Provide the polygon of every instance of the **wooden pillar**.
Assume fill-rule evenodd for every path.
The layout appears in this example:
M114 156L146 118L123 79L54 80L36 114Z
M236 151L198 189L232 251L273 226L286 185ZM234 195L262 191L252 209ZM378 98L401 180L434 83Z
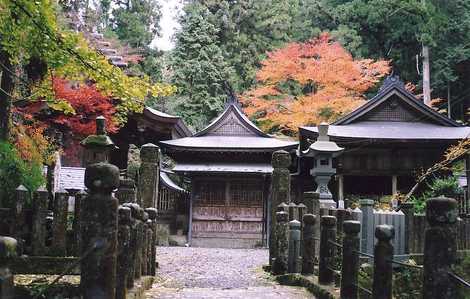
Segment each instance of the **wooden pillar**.
M344 176L342 175L338 175L338 200L344 200Z
M466 155L466 172L467 186L467 190L466 194L467 198L466 198L468 203L470 200L470 153L469 151Z
M398 193L397 182L397 175L393 175L392 178L392 195L394 195Z
M195 195L195 192L197 185L195 180L193 180L190 196L189 205L189 211L188 228L188 232L187 241L189 245L190 246L191 246L192 236L192 219L193 203Z

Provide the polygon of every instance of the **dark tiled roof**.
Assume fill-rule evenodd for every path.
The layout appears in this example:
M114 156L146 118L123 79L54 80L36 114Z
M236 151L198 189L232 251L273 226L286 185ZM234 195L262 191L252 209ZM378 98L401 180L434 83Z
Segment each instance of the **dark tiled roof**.
M177 136L184 137L192 136L192 132L190 130L179 116L174 116L146 106L143 112L143 116L144 116L152 120L155 120L161 122L173 124L176 131L178 133Z
M186 193L187 191L179 186L171 180L171 179L166 172L162 171L160 171L160 182L164 184L165 186L169 188L180 192L184 192Z
M204 136L202 137L190 137L160 142L165 146L173 148L184 148L194 150L203 150L218 149L230 151L245 150L253 149L254 150L265 150L270 151L276 149L292 148L296 147L297 143L298 142L286 141L268 137L246 136Z
M268 174L272 173L273 169L271 164L255 163L248 163L244 164L238 163L180 163L174 167L173 171L178 172L193 172L216 173L241 173L252 174L256 173L263 174Z
M442 115L416 98L413 94L406 90L402 81L398 77L390 76L385 80L383 85L375 96L357 109L333 123L333 125L346 125L362 119L368 114L387 101L398 99L400 103L418 115L419 115L420 119L426 120L443 126L458 127L462 125Z
M278 149L288 149L296 147L297 142L281 140L272 137L264 133L249 120L240 109L236 102L229 102L227 106L220 116L213 121L206 128L190 137L165 141L161 141L162 146L168 148L182 150L191 150L200 151L204 150L243 151L249 150L260 151L272 151Z
M386 139L424 140L429 140L433 139L444 140L458 140L470 137L470 127L451 127L428 123L418 122L388 122L364 121L343 125L330 125L328 133L329 137L348 138ZM317 127L303 127L303 129L309 131L317 133L318 131Z

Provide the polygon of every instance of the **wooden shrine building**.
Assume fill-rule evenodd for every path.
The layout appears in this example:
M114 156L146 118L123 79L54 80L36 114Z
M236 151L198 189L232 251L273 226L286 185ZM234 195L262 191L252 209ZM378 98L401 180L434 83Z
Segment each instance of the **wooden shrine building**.
M142 113L136 113L129 115L127 123L117 133L110 136L113 141L118 148L117 150L113 151L111 158L111 162L121 168L126 168L129 145L133 144L140 148L144 144L149 143L158 144L159 141L168 140L190 136L193 134L191 132L179 116L174 116L149 107L145 107Z
M330 139L345 149L344 153L338 157L335 164L337 171L336 179L332 181L331 191L336 190L335 198L344 199L354 195L365 196L375 195L380 196L394 194L398 192L407 193L414 184L417 172L424 170L441 160L446 149L451 145L470 136L470 127L466 127L438 113L433 109L425 105L412 94L406 90L403 83L396 77L390 76L385 80L383 85L375 96L356 110L330 125L328 133ZM297 190L298 194L302 192L311 190L312 178L307 174L312 162L305 158L301 158L302 170L297 178L299 182ZM305 150L318 135L318 127L300 127L300 149Z
M232 96L222 113L203 130L189 137L161 142L162 150L176 161L173 171L190 179L191 183L188 242L193 246L220 247L252 247L264 244L266 236L267 206L270 184L270 177L272 172L271 159L272 153L277 150L294 150L297 146L296 142L284 141L270 137L257 128L242 112L236 99Z

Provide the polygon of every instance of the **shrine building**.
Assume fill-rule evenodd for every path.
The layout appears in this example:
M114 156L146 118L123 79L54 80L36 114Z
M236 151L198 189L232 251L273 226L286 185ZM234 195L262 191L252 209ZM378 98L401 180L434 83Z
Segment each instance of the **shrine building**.
M266 238L270 177L272 173L271 158L274 151L281 150L294 151L299 143L273 138L264 133L247 118L242 111L237 100L232 96L227 103L224 111L204 129L189 137L159 142L163 152L175 160L177 165L172 170L190 180L191 188L189 218L188 243L192 246L221 247L254 247L266 244Z
M462 125L440 114L425 104L408 91L398 77L390 76L385 80L383 85L375 96L359 108L330 125L328 129L330 140L336 142L338 146L345 148L344 152L335 160L336 176L330 181L330 190L334 191L334 199L342 199L354 197L386 196L398 193L407 193L415 183L416 178L420 171L425 170L441 160L447 148L461 140L470 137L470 128ZM313 179L307 171L312 168L313 162L308 158L300 158L301 170L294 178L297 183L295 187L296 196L300 196L302 192L312 190ZM318 135L318 128L305 126L299 129L300 149L305 151Z

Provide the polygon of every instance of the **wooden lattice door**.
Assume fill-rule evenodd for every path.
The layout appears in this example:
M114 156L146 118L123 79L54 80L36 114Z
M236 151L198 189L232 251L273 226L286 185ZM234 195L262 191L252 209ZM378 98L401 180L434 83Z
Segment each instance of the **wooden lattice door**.
M263 214L263 185L261 181L255 180L212 180L201 182L197 185L193 203L192 224L192 234L193 238L200 238L202 243L204 238L211 241L208 245L234 247L250 247L261 241L262 236Z

